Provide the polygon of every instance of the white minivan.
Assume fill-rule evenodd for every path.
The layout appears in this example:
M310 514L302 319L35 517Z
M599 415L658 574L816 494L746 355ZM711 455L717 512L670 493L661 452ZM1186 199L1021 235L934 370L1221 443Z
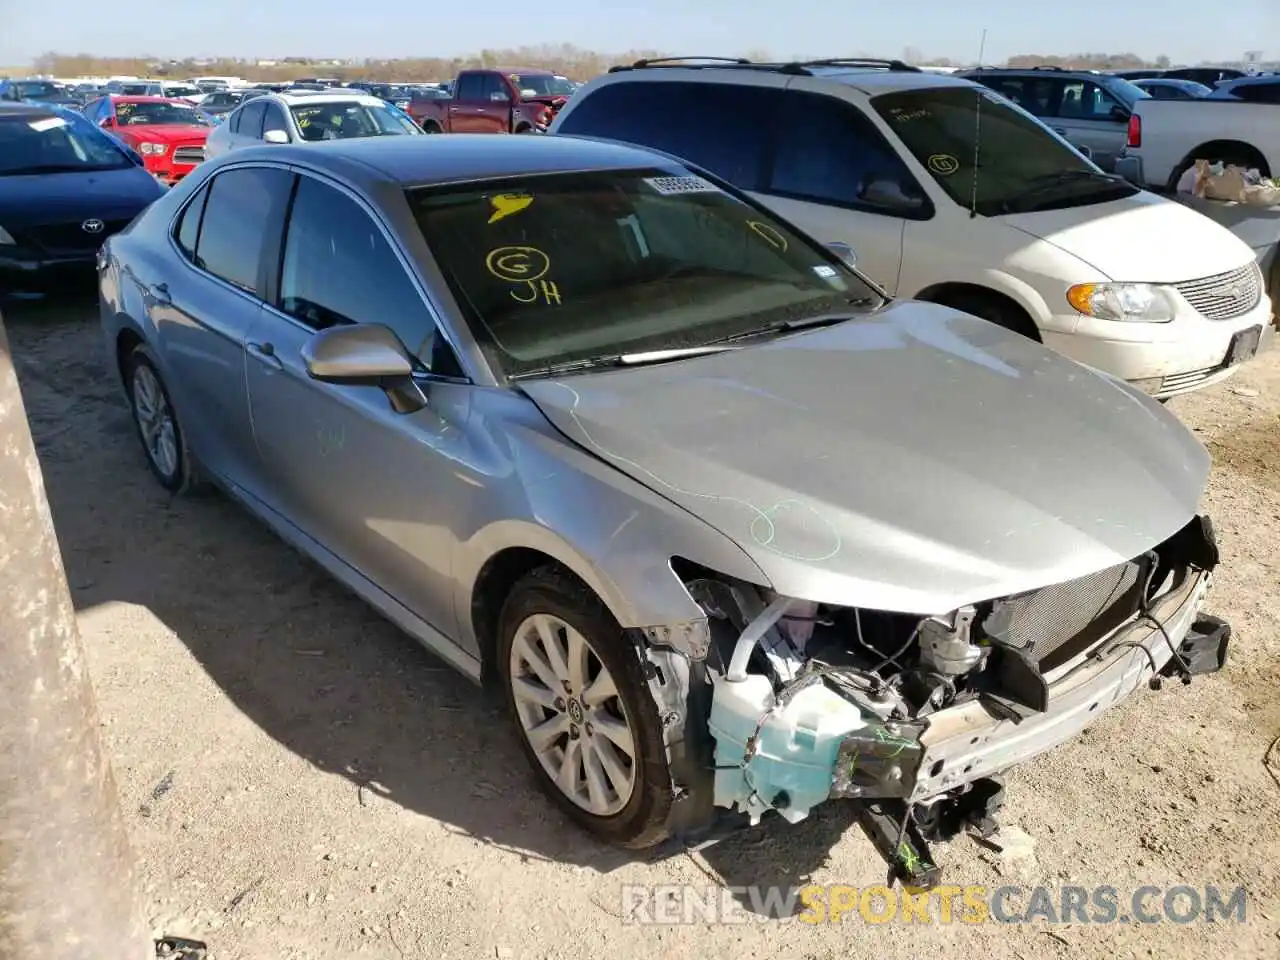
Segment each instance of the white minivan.
M560 112L549 133L605 138L641 144L680 156L746 191L820 240L849 244L863 273L893 295L945 303L1040 340L1067 356L1130 382L1162 399L1223 380L1260 351L1272 336L1270 304L1253 250L1223 227L1173 201L1162 199L1104 171L1032 115L985 87L956 77L927 73L895 61L833 60L783 64L663 60L614 69L582 87Z

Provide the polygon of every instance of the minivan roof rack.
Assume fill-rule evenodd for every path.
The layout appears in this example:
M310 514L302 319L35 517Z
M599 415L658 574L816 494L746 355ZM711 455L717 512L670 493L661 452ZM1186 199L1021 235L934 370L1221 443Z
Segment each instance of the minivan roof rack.
M894 72L923 72L919 68L897 59L860 58L830 58L788 62L782 65L783 72L792 72L796 70L814 67L875 67L884 69Z
M704 68L708 69L741 68L801 75L811 75L812 68L831 67L877 68L895 72L923 72L919 68L895 59L861 58L829 58L787 62L756 62L745 58L727 57L690 56L686 57L665 57L640 59L629 65L616 65L609 68L609 74L653 67Z

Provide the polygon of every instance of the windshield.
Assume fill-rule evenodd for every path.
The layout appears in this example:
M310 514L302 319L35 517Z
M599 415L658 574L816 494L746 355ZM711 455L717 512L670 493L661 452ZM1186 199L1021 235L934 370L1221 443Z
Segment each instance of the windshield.
M1105 174L1028 113L992 91L971 87L946 87L903 91L874 97L871 103L906 147L953 201L984 216L1085 205L1135 194L1137 189Z
M164 88L167 96L181 98L196 96L200 96L201 92L197 87L177 84L169 84Z
M422 132L405 115L384 104L372 105L349 102L323 103L296 105L291 108L304 140L312 141L357 138L387 135L416 134Z
M114 106L117 123L123 126L144 125L188 125L207 126L211 123L204 115L191 106L160 101L117 101Z
M573 94L573 85L568 79L562 76L555 76L547 74L512 74L511 78L512 82L527 95L546 96L567 96ZM534 94L527 94L531 89Z
M49 97L63 97L62 91L55 85L47 82L18 82L14 84L20 98L35 99Z
M785 323L827 314L865 311L881 304L877 294L834 256L761 210L684 171L650 169L545 175L408 191L408 197L421 230L453 294L492 361L509 376L536 374L550 366L652 351L696 347Z
M121 169L133 166L133 161L104 135L95 130L74 126L60 116L0 115L0 176L29 173Z

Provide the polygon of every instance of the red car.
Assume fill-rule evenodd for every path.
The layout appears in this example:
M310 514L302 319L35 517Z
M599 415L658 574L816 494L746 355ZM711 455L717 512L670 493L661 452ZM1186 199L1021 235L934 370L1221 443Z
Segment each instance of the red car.
M205 158L204 143L214 124L213 120L184 101L150 96L107 96L91 102L82 109L88 118L142 155L147 170L169 185L178 182Z

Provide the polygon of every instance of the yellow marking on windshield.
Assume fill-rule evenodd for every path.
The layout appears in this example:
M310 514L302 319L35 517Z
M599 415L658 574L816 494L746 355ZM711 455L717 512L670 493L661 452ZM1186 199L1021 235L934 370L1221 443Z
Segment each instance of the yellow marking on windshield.
M786 251L788 247L788 241L777 230L770 225L759 221L747 221L748 227L759 236L772 246L782 252Z
M927 166L932 172L940 176L949 176L954 174L959 170L960 164L956 157L946 154L936 154L928 157Z
M494 211L487 222L491 224L522 211L531 205L534 199L531 195L504 194L492 197L491 202Z
M529 305L536 303L540 296L547 305L560 305L562 301L558 286L554 281L543 279L536 282L530 280L524 285L510 291L510 296L519 303ZM523 294L527 286L527 296Z
M532 246L505 246L492 249L485 259L485 266L489 273L499 280L512 283L521 283L539 280L550 270L551 264L549 257L541 250Z

